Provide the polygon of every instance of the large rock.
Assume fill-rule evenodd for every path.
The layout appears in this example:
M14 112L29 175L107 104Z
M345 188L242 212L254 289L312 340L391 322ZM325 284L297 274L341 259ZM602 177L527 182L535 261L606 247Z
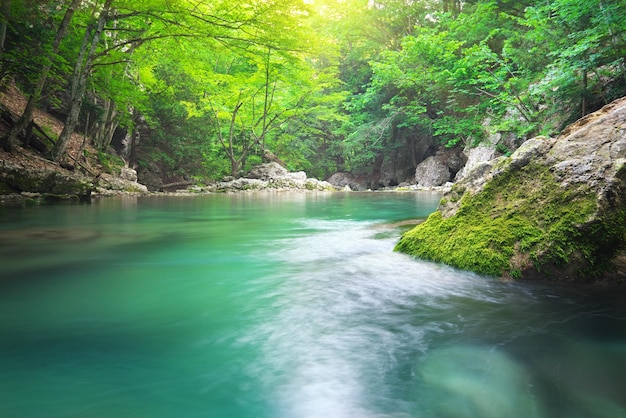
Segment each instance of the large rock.
M363 177L356 176L351 173L347 172L336 172L329 177L326 181L335 187L339 189L345 189L346 187L352 190L359 191L368 189L367 179Z
M306 172L290 172L279 164L275 162L269 163L260 165L252 169L246 177L242 178L227 178L223 181L212 185L206 188L206 191L213 192L230 192L253 191L293 191L297 190L320 191L336 190L330 183L312 178L307 178Z
M415 172L415 180L418 186L425 187L429 187L440 186L450 181L451 173L449 167L436 156L431 156L418 165Z
M271 163L262 164L255 167L251 170L246 177L252 179L257 179L265 181L269 181L270 179L274 179L284 177L288 174L288 170L279 164L275 162L269 162Z
M122 167L120 174L120 178L127 181L133 182L137 182L138 178L137 177L137 171L131 168L127 167Z
M466 161L464 165L457 173L455 178L456 182L462 179L477 166L492 160L497 157L498 153L497 148L497 144L501 138L500 132L489 136L486 141L482 142L476 146L470 143L465 148L464 153L466 157Z
M438 210L425 222L403 236L396 249L410 254L485 274L517 278L543 278L577 280L594 280L601 277L626 277L626 272L615 269L623 264L622 250L626 242L626 98L613 103L570 126L556 139L537 137L526 142L510 156L478 164L443 197Z
M60 199L67 197L74 197L80 200L88 200L95 186L85 177L77 174L55 169L45 167L33 168L25 167L17 163L9 161L2 161L0 164L0 194L23 193L32 193L44 195L48 200L56 197Z
M102 173L100 177L95 191L98 195L103 196L121 194L129 193L134 194L144 194L148 192L147 186L128 179L123 177L119 177L103 173ZM133 179L133 176L129 177Z

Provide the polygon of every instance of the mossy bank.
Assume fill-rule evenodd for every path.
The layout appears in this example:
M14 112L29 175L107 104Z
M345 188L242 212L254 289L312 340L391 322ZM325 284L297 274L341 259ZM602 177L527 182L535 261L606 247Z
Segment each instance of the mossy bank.
M626 242L626 100L620 100L579 121L567 129L556 139L538 137L528 141L513 154L481 165L444 195L438 210L424 223L403 235L396 247L398 251L484 274L516 278L535 278L588 281L605 277L626 278L626 272L620 271L617 262Z

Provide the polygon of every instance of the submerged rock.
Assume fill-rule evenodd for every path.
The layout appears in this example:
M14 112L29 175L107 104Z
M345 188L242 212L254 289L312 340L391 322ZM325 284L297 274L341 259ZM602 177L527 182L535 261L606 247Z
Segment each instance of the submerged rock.
M444 417L461 417L472 416L484 418L521 417L540 417L544 416L532 393L528 390L530 377L521 366L501 352L488 347L454 346L429 351L421 360L417 367L421 384L418 388L420 395L429 400L441 400L432 402L433 416Z
M395 248L399 251L485 274L517 278L543 278L586 280L602 277L626 277L626 273L617 270L626 238L626 99L621 99L586 117L569 127L556 139L540 137L529 140L510 156L478 164L443 197L438 210L425 223L406 233Z

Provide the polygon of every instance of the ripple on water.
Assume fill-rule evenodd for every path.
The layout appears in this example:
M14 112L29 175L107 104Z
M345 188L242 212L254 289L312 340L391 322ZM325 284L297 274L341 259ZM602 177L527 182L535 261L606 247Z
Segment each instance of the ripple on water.
M366 417L381 416L382 411L396 408L396 414L410 413L406 401L391 392L399 387L391 381L411 383L411 362L428 351L432 337L455 329L455 325L444 321L432 314L433 309L447 311L449 298L477 298L488 303L498 303L490 294L488 281L433 264L418 262L404 255L392 252L395 238L381 239L378 230L371 228L371 224L346 221L305 221L303 228L314 233L282 240L271 253L286 265L275 279L280 283L273 295L275 302L271 323L263 323L254 331L264 351L263 363L268 367L259 366L256 372L263 375L263 370L274 371L264 377L268 386L274 388L277 406L285 417Z

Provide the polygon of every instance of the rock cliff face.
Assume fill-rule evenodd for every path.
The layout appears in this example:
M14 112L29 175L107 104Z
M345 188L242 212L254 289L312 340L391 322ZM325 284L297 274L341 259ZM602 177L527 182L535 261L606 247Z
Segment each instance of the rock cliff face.
M621 269L622 251L626 242L626 99L621 99L571 125L556 139L538 137L527 141L509 157L503 157L477 165L443 197L438 210L424 223L405 234L397 245L396 250L484 274L518 278L535 278L575 280L594 280L601 277L626 278L626 272Z

